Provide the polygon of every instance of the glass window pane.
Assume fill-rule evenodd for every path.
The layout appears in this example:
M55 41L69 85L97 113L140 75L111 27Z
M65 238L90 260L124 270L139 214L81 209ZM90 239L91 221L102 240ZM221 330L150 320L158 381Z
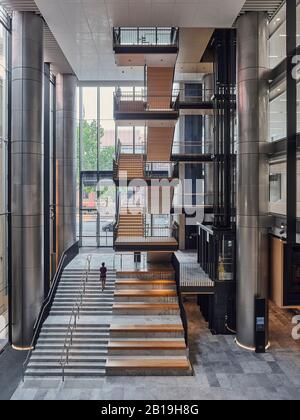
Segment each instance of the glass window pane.
M274 68L281 62L286 58L286 7L284 6L277 14L271 22L269 26L270 30L269 53L269 57L270 69Z
M113 161L115 157L115 145L116 137L115 124L113 112L113 96L115 91L115 87L101 87L100 90L100 147L99 166L100 170L113 170Z
M91 88L82 88L82 102L83 100L82 109L83 113L82 128L82 170L86 171L97 170L97 135L98 131L97 126L97 87Z
M270 103L270 142L286 138L287 131L286 122L286 117L287 113L286 106L286 91L280 94L282 91L279 87L278 92L278 96L273 99Z

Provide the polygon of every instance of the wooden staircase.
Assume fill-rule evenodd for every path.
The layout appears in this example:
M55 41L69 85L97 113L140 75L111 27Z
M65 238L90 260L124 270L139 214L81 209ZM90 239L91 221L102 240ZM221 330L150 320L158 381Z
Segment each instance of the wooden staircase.
M113 316L122 315L125 324L112 324L110 328L110 339L108 345L108 356L106 364L106 375L133 375L137 376L150 375L191 375L192 371L188 356L184 335L184 331L181 321L175 278L165 279L163 274L156 273L153 279L149 278L149 274L133 273L126 273L127 277L117 277L116 288L114 296ZM145 324L137 323L135 319L145 321ZM161 319L162 323L156 323L157 319ZM172 322L173 318L179 322Z
M118 178L120 179L124 178L131 179L143 179L144 177L144 168L143 155L139 154L121 154L119 158L118 165Z
M126 237L130 236L139 237L143 237L144 235L144 228L143 215L140 213L132 214L130 213L126 214L121 212L119 218L117 237Z
M147 81L148 103L149 110L160 109L166 110L171 109L172 95L174 72L174 68L170 67L166 68L158 67L149 67L147 70ZM148 131L147 148L147 161L170 161L174 135L175 127L161 127L159 125L156 127L149 127Z

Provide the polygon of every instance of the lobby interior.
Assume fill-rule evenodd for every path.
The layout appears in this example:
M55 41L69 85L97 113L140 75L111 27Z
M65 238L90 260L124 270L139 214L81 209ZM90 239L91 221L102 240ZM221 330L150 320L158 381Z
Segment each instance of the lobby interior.
M300 399L300 263L299 114L300 74L299 61L300 0L209 0L0 0L0 400L29 400L296 400ZM108 267L104 290L100 280L101 263Z

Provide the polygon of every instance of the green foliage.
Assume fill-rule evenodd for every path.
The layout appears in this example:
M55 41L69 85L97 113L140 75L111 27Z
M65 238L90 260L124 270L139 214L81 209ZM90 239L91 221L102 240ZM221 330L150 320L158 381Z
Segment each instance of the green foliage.
M97 120L88 121L84 120L82 129L83 133L82 138L82 169L86 171L93 171L97 170ZM105 147L101 148L101 139L104 135L104 129L100 126L100 139L99 162L99 170L112 170L112 163L115 156L115 147L113 146ZM78 159L79 157L79 131L78 133Z

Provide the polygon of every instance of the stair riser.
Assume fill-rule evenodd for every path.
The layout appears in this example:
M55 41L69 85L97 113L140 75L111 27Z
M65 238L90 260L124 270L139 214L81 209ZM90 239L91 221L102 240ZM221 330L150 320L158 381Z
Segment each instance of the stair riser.
M88 324L84 324L78 323L77 326L77 331L81 331L96 332L106 332L110 330L110 324L101 325L99 326L96 324L92 325ZM50 331L62 331L68 327L64 324L45 324L42 329L43 332L45 330Z
M47 364L50 363L57 363L60 368L61 353L58 357L48 357L42 358L36 357L32 357L31 360L29 367L33 364L42 363L44 368L47 368ZM96 364L97 363L103 366L105 365L106 359L102 359L102 360L96 357L94 358L85 359L80 357L75 358L77 357L70 356L69 359L70 363L76 363L80 364L81 362L88 363L92 363Z
M76 339L74 336L72 346L81 345L94 346L98 346L102 348L107 345L108 341L108 338L101 338L97 339L93 338L89 339L87 338L81 339L76 337ZM47 339L41 338L39 342L38 346L44 346L48 345L52 346L59 346L63 347L65 343L65 337L59 337L55 338L45 338Z
M104 302L98 301L100 302L94 301L83 301L83 305L79 307L84 309L90 307L98 309L100 307L104 309L106 308L110 308L112 306L113 302ZM64 308L70 307L68 308L72 309L75 303L75 300L74 302L70 301L65 301L61 302L55 301L53 305L53 309L57 308L66 307Z
M149 333L143 332L137 333L139 332L132 332L128 333L124 332L110 332L110 337L115 339L118 338L125 338L129 339L142 338L183 338L185 334L178 332L179 333L173 332L160 332L162 333L157 332L153 332Z
M119 272L117 278L122 279L131 279L150 280L154 279L157 280L159 279L164 280L174 280L174 274L168 274L156 273L150 274L144 273L146 274L140 273L132 272Z
M104 291L102 295L102 292L95 291L96 292L88 292L83 296L86 298L93 298L98 296L99 297L105 297L109 298L113 297L114 291L110 292L106 292ZM71 290L65 290L61 292L55 297L76 297L77 300L79 294Z
M46 373L40 372L36 371L38 372L30 372L25 374L26 379L27 378L36 377L41 377L45 378L50 377L60 378L63 376L62 375L61 371L57 372L53 371L50 371ZM105 371L97 373L97 374L89 372L85 372L85 373L81 372L79 373L75 371L71 371L73 372L65 372L65 377L81 377L96 378L105 376Z
M149 296L137 297L132 296L126 297L128 296L122 297L116 296L114 301L116 302L114 303L137 303L141 302L150 303L177 303L179 298L175 297L163 297L165 296L159 297L160 296L154 297L147 297Z
M77 279L73 277L69 277L71 278L65 278L60 281L59 285L65 285L63 284L69 285L67 284L76 285L79 287L83 286L83 282L81 279ZM86 286L95 286L100 283L100 275L91 278L86 282L85 283ZM114 286L115 284L115 280L113 280L106 278L106 283L110 286Z
M93 303L93 302L97 303L101 303L101 302L105 303L109 303L113 302L113 298L108 297L106 298L90 297L92 298L85 298L84 297L83 302ZM74 302L74 303L78 300L74 297L56 297L55 300L56 303L67 302Z
M145 309L113 309L113 314L116 315L135 315L139 316L146 315L179 315L180 312L178 308L178 310L170 310L164 309L166 310L156 309L149 310Z
M86 362L90 361L95 363L102 360L102 361L106 360L107 355L107 351L97 352L92 352L90 353L82 351L83 352L76 352L72 351L69 353L69 357L74 361L80 361L78 362L85 360ZM61 360L62 352L63 351L58 350L54 350L48 353L38 351L35 355L32 356L31 360L42 361L47 361L52 362L57 360Z
M90 345L88 344L83 347L81 347L75 344L72 345L72 350L78 351L82 350L85 351L89 350L94 351L106 351L107 349L107 345L108 343L104 344L106 345ZM46 345L39 345L35 348L39 351L40 350L46 349L44 350L51 350L55 351L59 350L62 351L63 349L63 344L59 344L55 345L54 344L50 346L49 344L44 344Z
M98 316L107 315L111 312L107 312L100 310L98 311L81 311L80 316ZM52 316L70 316L71 312L70 310L66 311L51 311L50 314Z
M186 355L186 351L185 349L173 350L160 350L162 349L154 350L155 349L148 350L144 350L140 349L142 350L109 350L108 353L109 356L125 356L123 357L130 356L155 356L153 357L162 356L184 356Z
M191 376L192 372L186 368L186 370L180 369L161 369L145 368L141 369L135 368L110 368L106 367L106 375L109 376Z
M79 284L73 284L61 283L57 290L63 290L80 291L84 288ZM95 284L87 284L85 288L86 292L86 293L90 291L98 291L102 292L102 285L99 279L99 282ZM105 288L104 292L108 292L114 290L115 285L111 285L107 283L105 283Z
M81 309L79 315L79 317L84 314L99 313L103 313L107 314L111 313L112 309L112 307L101 307L99 304L99 307L90 307L86 306ZM72 305L71 307L67 306L60 306L62 307L53 306L52 311L54 312L52 313L64 312L67 314L71 314L72 309Z
M109 334L99 334L95 335L91 334L84 334L76 333L72 336L76 339L80 339L95 340L93 339L100 340L107 339L109 336ZM65 339L66 335L66 333L64 334L55 334L43 333L40 335L40 339Z
M176 291L176 286L172 286L168 285L169 286L163 285L156 284L158 285L147 284L147 282L144 283L146 284L140 284L136 285L132 284L133 285L128 284L124 285L120 284L116 284L116 290L126 290L130 289L149 290L165 290Z

